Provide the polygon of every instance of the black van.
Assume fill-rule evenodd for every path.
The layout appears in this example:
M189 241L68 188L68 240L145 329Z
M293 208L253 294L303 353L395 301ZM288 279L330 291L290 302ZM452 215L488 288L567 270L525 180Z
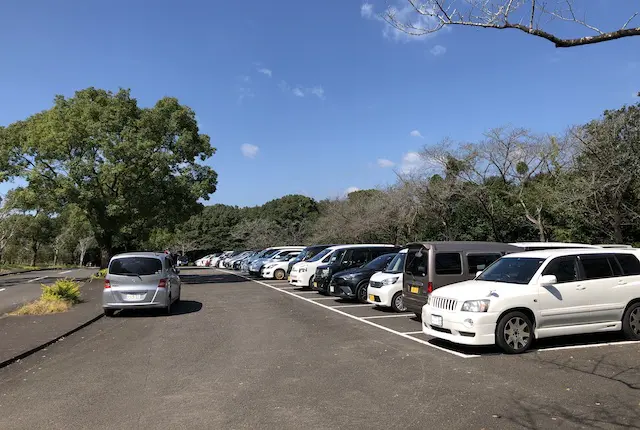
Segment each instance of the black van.
M428 295L435 289L447 285L475 278L478 271L481 271L494 261L509 253L523 252L522 247L503 243L489 242L459 241L452 241L448 242L420 242L407 244L408 251L404 270L402 295L404 304L408 310L421 317L423 307L426 303Z
M384 254L399 252L401 248L395 245L375 244L365 244L361 245L344 245L336 248L333 253L328 263L317 267L314 278L314 281L312 289L324 294L328 294L330 281L333 274L347 269L361 266Z

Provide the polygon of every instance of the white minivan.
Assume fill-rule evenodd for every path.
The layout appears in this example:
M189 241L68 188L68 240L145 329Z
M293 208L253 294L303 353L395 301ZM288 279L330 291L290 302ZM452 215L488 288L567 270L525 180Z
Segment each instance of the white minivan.
M630 340L640 340L640 249L589 249L583 248L533 251L509 254L497 260L472 280L449 285L433 291L422 309L423 332L427 335L466 345L497 345L507 353L520 353L529 349L534 339L557 336L601 332L622 331Z
M400 251L391 261L383 271L375 273L371 278L368 285L367 297L367 301L372 304L382 307L390 307L397 312L403 312L407 310L406 306L403 303L402 291L403 287L403 271L408 249L405 248Z

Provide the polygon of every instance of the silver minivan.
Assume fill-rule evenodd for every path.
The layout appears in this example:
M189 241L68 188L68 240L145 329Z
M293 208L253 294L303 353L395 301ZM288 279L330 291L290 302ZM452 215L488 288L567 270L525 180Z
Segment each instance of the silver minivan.
M181 282L179 276L179 269L175 267L170 255L161 253L145 252L117 254L110 260L103 290L103 308L106 316L113 316L116 310L127 309L154 308L163 308L167 314L171 313L172 304L179 302L181 291Z

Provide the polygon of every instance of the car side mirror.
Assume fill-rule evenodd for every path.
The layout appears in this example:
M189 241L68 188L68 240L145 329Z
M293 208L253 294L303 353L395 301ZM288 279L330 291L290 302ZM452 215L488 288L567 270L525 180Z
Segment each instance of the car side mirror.
M552 286L558 282L556 276L554 275L542 275L539 281L539 285L543 287L545 287Z
M477 271L475 276L476 278L481 275L483 271L481 270L479 271Z

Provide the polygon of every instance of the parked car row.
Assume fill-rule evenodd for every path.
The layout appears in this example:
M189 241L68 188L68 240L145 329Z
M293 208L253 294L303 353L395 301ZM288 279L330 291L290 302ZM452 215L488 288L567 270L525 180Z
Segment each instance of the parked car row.
M315 245L310 247L290 246L275 247L245 255L240 265L232 267L251 275L282 280L286 278L291 285L314 290L320 293L391 308L397 312L412 311L422 322L423 332L430 336L465 345L497 345L508 353L520 353L530 348L534 339L563 335L622 330L626 337L640 341L640 250L626 245L594 245L570 243L417 242L403 247L387 244Z

